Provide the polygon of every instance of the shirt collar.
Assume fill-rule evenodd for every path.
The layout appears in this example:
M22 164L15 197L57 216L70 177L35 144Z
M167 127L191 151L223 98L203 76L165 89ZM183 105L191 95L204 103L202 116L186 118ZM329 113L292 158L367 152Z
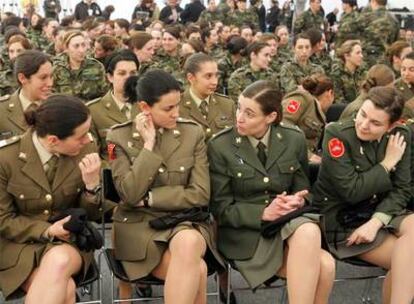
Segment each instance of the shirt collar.
M269 144L270 132L271 128L269 125L268 129L264 135L261 139L258 139L252 136L247 136L251 144L254 148L257 148L258 143L261 142L268 148Z
M32 140L35 148L38 154L41 161L42 165L45 165L53 155L53 153L51 153L48 151L46 149L40 142L36 132L33 132L32 136Z
M122 110L125 105L128 109L129 110L131 110L131 104L127 103L128 102L123 102L117 99L114 94L112 90L111 92L111 96L117 106L118 106L119 110Z
M26 111L29 106L33 103L37 103L36 101L32 101L27 98L23 95L22 90L20 90L19 95L19 99L21 103L23 111Z
M196 96L196 95L192 90L190 87L189 92L189 93L191 97L194 101L196 103L197 107L200 107L200 105L203 100ZM205 99L205 100L208 104L209 102L210 96Z

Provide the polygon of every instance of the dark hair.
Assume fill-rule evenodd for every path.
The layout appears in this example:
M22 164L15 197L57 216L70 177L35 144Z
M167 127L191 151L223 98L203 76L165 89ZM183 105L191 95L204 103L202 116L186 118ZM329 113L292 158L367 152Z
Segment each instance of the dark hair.
M310 29L306 31L306 34L310 39L312 49L316 45L322 40L323 36L321 31L317 29L313 28Z
M404 49L410 47L410 45L407 41L403 40L399 40L397 41L396 41L391 45L387 48L386 55L387 56L390 63L393 63L393 57L395 56L401 59L401 54Z
M186 25L186 29L185 32L186 38L190 38L188 37L193 33L199 33L201 37L201 31L199 27L195 25L188 25L187 27Z
M19 84L21 84L17 77L19 73L23 74L26 78L30 78L30 77L38 72L40 66L48 62L52 63L51 59L49 55L43 52L36 50L26 50L18 55L15 60L14 65L14 74L16 79Z
M304 78L301 84L305 90L306 90L311 94L316 97L319 96L329 90L332 90L334 87L333 82L330 78L323 74L317 73L315 74L314 74Z
M114 72L116 68L116 65L121 61L131 61L135 63L138 71L139 67L139 62L136 56L132 51L125 49L120 51L116 52L113 53L106 58L105 63L105 69L108 74L113 75Z
M242 54L240 55L245 56L245 50L248 44L246 40L240 36L234 35L235 36L231 36L226 45L226 47L228 51L231 55Z
M70 15L63 17L61 21L61 26L63 27L67 27L71 25L75 20L75 19L74 15Z
M305 33L300 33L296 35L295 36L293 40L293 46L295 47L297 42L298 42L299 39L305 39L310 41L311 40L309 36Z
M250 57L252 53L256 54L257 55L260 51L266 47L269 47L267 43L259 42L254 42L250 44L246 47L246 52L249 59L250 61Z
M5 29L9 26L14 26L19 27L19 25L23 22L22 18L21 18L17 16L13 15L8 17L2 22L2 28ZM4 30L2 33L4 34Z
M352 7L356 7L358 6L357 1L358 0L342 0L342 3L350 5Z
M270 81L264 80L260 80L251 84L245 88L241 94L242 95L247 98L250 98L258 103L264 115L268 115L273 112L277 112L277 117L274 123L275 125L279 124L283 117L283 112L281 103L282 99L282 94L279 89L275 86Z
M137 32L133 34L132 34L128 42L128 47L132 50L136 49L141 50L147 43L153 39L151 35L145 32Z
M192 38L194 39L190 39L184 42L183 44L186 43L190 45L194 50L197 54L198 53L200 52L205 53L205 49L204 45L202 41L198 39L196 39Z
M32 46L30 42L27 38L23 37L24 36L16 35L18 36L13 36L8 40L7 44L7 48L8 50L10 46L15 43L20 43L23 47L23 48L27 50L32 49Z
M105 34L98 37L95 42L99 43L104 51L107 52L112 52L119 48L121 45L118 39L113 36Z
M127 102L133 104L137 102L137 96L136 87L139 77L138 75L135 75L128 77L124 85L124 98L125 96Z
M74 134L74 130L83 123L86 122L90 115L88 107L77 97L68 95L56 95L48 97L36 110L24 112L26 121L37 133L40 138L44 137L48 135L56 135L61 141Z
M383 110L390 116L390 123L393 123L399 120L402 114L404 106L404 101L403 99L397 90L391 87L379 86L371 89L368 93L366 100L370 100L376 108Z
M363 91L367 93L371 88L379 86L386 86L394 82L395 78L394 72L391 68L384 64L377 64L373 66L368 70L365 80L362 83L361 88Z
M200 71L201 67L202 64L208 62L215 62L214 58L204 53L199 52L191 55L187 58L185 62L183 67L185 74L189 73L194 75L195 74Z
M414 51L409 53L403 58L403 60L406 59L414 60Z
M136 87L136 95L137 93L136 101L144 101L150 106L152 106L159 101L162 96L169 93L173 91L180 92L180 86L178 82L171 74L159 69L155 69L147 72L142 75L138 80Z
M114 22L116 24L121 28L125 29L128 32L130 25L129 21L123 18L117 18L119 19L115 19Z
M18 28L13 26L9 26L5 32L4 38L4 42L7 44L10 39L15 36L27 37L25 33L21 32Z
M164 33L167 33L174 37L178 40L180 40L181 36L180 35L180 30L178 26L169 26L164 29Z
M207 39L210 38L211 34L212 31L216 29L212 28L207 27L205 28L201 31L201 41L202 39L203 43L206 43Z

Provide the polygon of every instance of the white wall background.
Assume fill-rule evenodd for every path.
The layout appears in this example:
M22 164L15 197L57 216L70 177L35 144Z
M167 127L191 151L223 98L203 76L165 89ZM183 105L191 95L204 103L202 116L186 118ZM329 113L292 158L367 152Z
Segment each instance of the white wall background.
M95 0L100 5L102 9L106 6L110 4L115 5L115 11L112 16L112 18L125 18L129 20L131 16L134 7L140 1L134 0ZM390 8L401 7L407 6L410 10L414 10L414 0L388 0L389 6ZM336 7L341 10L341 0L322 0L322 4L326 13L330 12ZM70 14L70 11L74 9L75 5L81 0L61 0L62 7L67 10L65 14ZM10 10L10 4L16 4L21 2L18 0L0 0L0 9ZM165 0L156 0L160 8L164 6ZM358 4L362 6L367 4L368 0L358 0ZM184 7L190 0L181 0L181 6ZM263 0L265 5L268 6L270 1L268 0ZM279 0L280 5L284 4L284 0ZM42 0L36 0L40 3L44 3ZM40 12L43 13L43 11L40 4ZM13 6L16 13L15 5ZM203 2L207 2L206 0ZM217 2L220 0L216 0Z

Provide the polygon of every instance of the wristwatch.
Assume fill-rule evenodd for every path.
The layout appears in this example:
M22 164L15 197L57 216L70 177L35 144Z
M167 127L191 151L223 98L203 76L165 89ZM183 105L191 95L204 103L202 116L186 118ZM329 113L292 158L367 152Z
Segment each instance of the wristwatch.
M101 189L101 185L99 183L96 187L90 190L89 188L88 190L85 186L85 192L92 195L96 195Z

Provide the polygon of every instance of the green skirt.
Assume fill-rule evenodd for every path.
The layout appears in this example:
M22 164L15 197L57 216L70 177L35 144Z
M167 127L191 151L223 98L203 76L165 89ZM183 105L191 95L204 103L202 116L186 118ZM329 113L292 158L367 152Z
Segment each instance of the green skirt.
M258 287L263 283L274 277L279 270L283 266L285 242L295 231L300 225L307 223L319 223L320 215L318 214L313 214L307 213L294 219L285 224L280 231L272 238L268 238L260 237L255 253L250 259L244 260L236 260L232 261L236 268L242 275L251 288L254 289Z

